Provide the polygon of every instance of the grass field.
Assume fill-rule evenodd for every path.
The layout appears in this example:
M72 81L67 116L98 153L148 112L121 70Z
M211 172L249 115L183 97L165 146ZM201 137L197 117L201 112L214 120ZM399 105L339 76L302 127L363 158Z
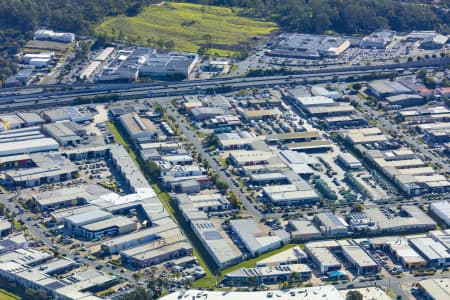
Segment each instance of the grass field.
M200 46L211 45L210 53L228 56L239 51L241 43L247 43L254 44L258 38L271 32L277 28L275 23L252 19L238 15L243 11L238 9L212 6L206 6L203 13L202 6L197 4L175 3L167 3L149 6L136 16L128 17L123 15L109 18L95 28L96 33L106 35L118 39L119 37L135 41L139 44L149 46L153 43L150 39L157 41L161 39L165 41L174 40L176 50L196 52ZM211 37L210 41L207 36Z
M13 294L2 289L0 289L0 300L16 300L21 299L20 297Z

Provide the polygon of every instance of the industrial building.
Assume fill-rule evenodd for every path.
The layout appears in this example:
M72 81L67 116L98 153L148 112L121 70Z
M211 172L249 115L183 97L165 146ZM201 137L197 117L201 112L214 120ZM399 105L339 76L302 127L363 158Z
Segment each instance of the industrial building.
M185 194L176 194L176 201L179 206L184 205L192 205L192 207L201 211L206 211L204 212L213 211L224 211L230 209L231 206L229 201L220 193L204 193L200 194L191 195Z
M158 53L155 49L140 47L137 48L120 50L107 66L106 65L96 77L98 81L136 81L140 76L145 77L160 78L183 79L188 77L198 63L198 55L190 53L189 54L177 53Z
M348 224L342 219L337 216L331 212L322 212L315 215L315 221L320 229L323 235L328 236L344 236L348 234Z
M256 267L271 267L283 265L288 265L305 263L309 260L306 254L299 246L296 246L279 253L264 259L257 262Z
M56 209L73 206L78 206L86 204L88 201L96 199L95 195L91 195L88 191L88 187L84 186L77 186L75 187L67 187L63 189L58 189L37 193L32 195L32 198L41 211L46 211L50 209Z
M312 273L311 269L305 264L291 264L289 265L282 265L270 267L266 267L244 268L231 272L225 275L225 281L228 283L232 282L234 286L244 285L247 284L250 277L256 277L257 283L260 284L267 284L269 285L278 283L283 282L288 280L290 275L294 272L299 275L298 281L306 281L311 279Z
M33 163L25 168L15 169L10 169L5 172L6 182L11 185L26 187L38 186L45 183L59 182L69 180L75 177L78 172L78 167L69 160L58 153L38 153L29 155L29 160ZM15 156L19 160L23 160L23 156Z
M399 95L406 94L410 94L414 91L412 91L408 88L400 83L396 81L384 80L375 80L377 81L373 81L369 82L367 87L369 92L377 98L379 99L386 98L386 97Z
M305 219L298 219L294 220L289 220L287 228L291 235L291 240L298 242L311 240L318 239L322 237L320 230L309 220Z
M194 119L198 121L202 121L215 117L219 116L225 113L225 111L220 108L216 107L195 107L190 110L190 113Z
M426 99L423 96L415 94L397 94L399 95L395 95L386 97L386 101L392 106L410 107L411 106L420 106L426 103Z
M272 119L276 118L282 115L282 112L277 108L273 108L275 109L267 109L253 110L243 109L239 110L240 115L248 122L253 121L263 120Z
M449 290L450 282L450 278L430 278L428 279L418 281L417 285L423 294L426 299L431 300L450 299L450 288Z
M342 253L345 258L350 264L350 265L356 269L357 275L361 275L374 274L380 272L380 266L361 248L357 245L354 244L349 241L342 241L341 244Z
M450 190L450 182L445 176L436 173L434 169L430 167L420 159L416 157L414 152L408 149L401 148L399 149L390 151L368 150L364 150L366 156L385 176L389 178L406 194L410 196L414 196L431 192L444 192ZM374 137L372 134L370 138Z
M450 266L450 254L445 247L441 243L434 240L428 237L422 238L414 238L409 240L411 245L420 255L426 259L429 266L436 267L440 268Z
M75 146L81 142L81 137L78 135L65 124L71 122L61 122L59 123L52 123L43 125L42 130L44 133L53 138L62 146Z
M399 238L394 238L390 241L386 243L390 253L401 263L403 267L409 270L425 267L427 263L425 259L421 256L412 248L407 239L398 237Z
M319 201L320 199L318 195L313 188L304 181L299 181L304 184L300 184L299 182L280 185L272 185L263 187L263 195L268 198L268 200L277 205L300 205L308 203L313 203Z
M380 143L388 141L388 139L378 127L369 127L367 128L357 128L348 130L340 131L339 134L353 145L363 144Z
M310 242L305 244L304 251L308 256L319 268L321 274L325 274L334 271L342 269L342 264L332 252L340 249L340 245L335 241L321 241L319 242Z
M365 37L361 40L360 47L370 49L374 48L379 49L383 49L389 46L393 41L396 36L396 32L390 30L382 29L384 30L379 30L372 33L369 36Z
M4 219L0 219L0 238L1 238L8 235L12 232L12 225L9 221Z
M255 257L269 251L280 247L290 241L290 236L286 231L280 230L270 231L270 229L262 224L258 224L252 219L236 219L230 221L230 226L233 231L238 237L250 254L251 256Z
M365 209L364 212L369 218L371 218L378 228L380 233L389 233L412 232L423 232L437 228L436 227L436 223L427 215L419 208L415 206L403 206L401 209L402 213L397 216L387 216L377 208L373 208Z
M71 33L55 32L51 30L38 29L34 34L34 38L37 40L47 40L59 42L70 43L75 41L75 34Z
M362 163L354 156L350 153L346 152L346 153L339 153L336 159L347 169L351 170L358 169L362 167Z
M215 228L214 224L207 220L205 215L205 219L194 220L190 219L191 227L196 235L215 262L219 269L223 269L232 265L239 263L242 259L242 254L237 247L233 244L231 240L224 238L220 232Z
M21 112L17 113L17 116L22 119L24 123L24 127L37 126L39 126L45 123L45 122L37 113L33 112Z
M233 300L237 299L242 300L260 300L272 297L279 300L286 300L294 298L290 293L295 293L295 298L301 300L321 300L325 299L342 300L346 298L337 289L337 288L331 285L327 285L323 286L319 286L298 288L292 288L285 292L279 291L252 291L248 292L236 291L229 291L225 292L221 291L193 290L185 290L172 293L161 298L161 300L175 300L184 298L187 299L192 299L197 297L197 295L205 299L220 300ZM386 300L386 298L377 298L375 299ZM367 287L363 290L366 291ZM374 299L373 297L368 299Z
M1 115L0 118L0 122L1 122L5 125L7 129L11 130L12 129L16 129L24 127L25 123L21 118L14 114L10 114L6 115Z
M298 58L318 59L322 57L337 57L350 47L350 41L344 38L334 36L316 35L293 33L283 33L274 39L269 45L271 49L267 54L271 56L276 56Z
M77 235L84 237L88 239L100 239L106 236L111 236L127 234L136 230L137 226L136 222L126 217L120 215L104 220L102 220L81 226L80 230Z
M427 37L422 40L419 47L422 49L429 50L437 50L443 48L444 46L448 41L448 36L436 33L436 34Z
M148 228L132 233L114 238L106 241L101 244L101 249L107 253L112 254L116 254L123 250L141 245L150 242L161 239L161 235L165 232L174 231L179 231L177 225L173 222L169 222L159 226L155 226Z
M141 142L147 142L151 141L156 137L157 133L157 129L153 122L146 118L142 118L136 113L125 114L120 116L119 119L121 124L127 133L134 141Z
M446 201L442 201L440 202L432 202L430 205L430 211L435 215L447 225L450 226L450 202Z
M146 244L146 250L140 253L129 255L131 254L127 253L132 251L122 251L121 254L122 259L129 263L138 267L142 268L162 263L162 262L183 257L192 255L193 250L192 246L188 243L183 241L169 244L166 244L163 242L156 241L150 245Z
M249 151L243 150L228 151L228 156L232 163L234 165L238 167L240 166L259 165L263 165L267 164L270 159L275 157L276 153L268 151L248 150Z
M63 218L65 228L77 235L82 232L82 226L93 223L105 220L112 218L112 214L106 211L98 209L94 209L89 211L68 216Z
M199 61L198 56L192 53L188 54L175 53L159 54L155 52L152 52L144 63L140 68L140 76L144 77L159 78L173 78L178 80L188 78L191 73L197 65Z

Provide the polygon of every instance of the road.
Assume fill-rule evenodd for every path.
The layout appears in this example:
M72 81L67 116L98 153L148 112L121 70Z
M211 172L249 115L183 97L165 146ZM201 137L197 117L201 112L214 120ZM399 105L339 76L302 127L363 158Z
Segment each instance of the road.
M263 214L258 210L254 206L247 198L247 195L243 192L242 192L240 187L235 185L230 177L228 177L222 169L222 166L204 149L202 144L200 140L190 128L183 117L171 106L169 102L161 100L159 102L166 110L168 115L172 117L181 130L182 134L188 141L192 143L194 148L201 156L203 158L207 160L209 167L213 169L217 174L220 180L224 182L229 186L229 190L239 197L240 201L244 205L246 209L248 214L254 217L258 218L262 218Z
M442 273L424 277L415 277L411 274L408 274L403 277L399 278L392 276L378 280L362 282L358 281L354 281L344 284L340 284L336 285L336 288L341 289L346 289L349 285L353 285L352 289L353 288L360 288L374 286L379 286L391 289L397 296L401 296L401 299L410 299L410 297L402 287L402 285L408 282L416 282L419 280L423 280L427 278L437 278L435 279L444 278L449 278L450 274L448 273Z
M6 90L0 90L0 111L14 111L22 109L74 104L74 100L80 97L92 97L115 93L121 98L155 97L174 96L190 94L196 94L200 92L221 92L237 90L248 88L267 88L285 84L290 84L308 82L318 82L343 81L350 77L356 78L376 72L388 74L398 69L416 69L444 64L450 62L450 58L445 58L445 61L439 60L431 60L405 64L397 64L378 66L353 67L334 69L311 70L305 71L300 74L281 76L245 77L231 77L175 82L160 82L137 84L122 83L114 84L64 85L62 87L69 90L50 92L42 90L43 86L39 86L37 92L29 92L30 86L22 89ZM59 85L49 85L53 89L58 89ZM22 90L28 93L23 95Z

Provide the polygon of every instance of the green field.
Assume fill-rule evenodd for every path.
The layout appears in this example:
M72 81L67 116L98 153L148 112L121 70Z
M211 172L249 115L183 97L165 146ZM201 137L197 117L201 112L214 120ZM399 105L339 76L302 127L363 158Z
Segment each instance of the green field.
M128 17L123 15L109 18L95 28L96 34L104 34L115 39L132 41L140 45L157 46L159 40L167 42L173 39L176 50L196 52L200 46L210 48L209 54L218 54L224 56L234 54L241 49L241 46L248 43L253 44L261 37L268 34L277 28L275 23L252 19L240 15L240 9L182 3L167 3L149 6L136 16Z
M0 289L0 300L16 300L21 299L20 297L15 295L12 293L6 291L2 289Z

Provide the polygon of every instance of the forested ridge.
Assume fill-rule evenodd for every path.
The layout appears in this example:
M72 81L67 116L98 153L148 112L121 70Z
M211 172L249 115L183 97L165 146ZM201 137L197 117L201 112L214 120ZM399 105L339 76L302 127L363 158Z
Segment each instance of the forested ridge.
M284 30L314 33L321 33L328 31L350 34L360 34L367 33L380 28L390 28L400 32L404 31L434 29L445 32L449 31L450 21L449 0L444 0L437 6L431 5L431 1L367 0L197 0L189 2L204 3L215 5L234 6L246 8L249 15L265 18L277 22Z

